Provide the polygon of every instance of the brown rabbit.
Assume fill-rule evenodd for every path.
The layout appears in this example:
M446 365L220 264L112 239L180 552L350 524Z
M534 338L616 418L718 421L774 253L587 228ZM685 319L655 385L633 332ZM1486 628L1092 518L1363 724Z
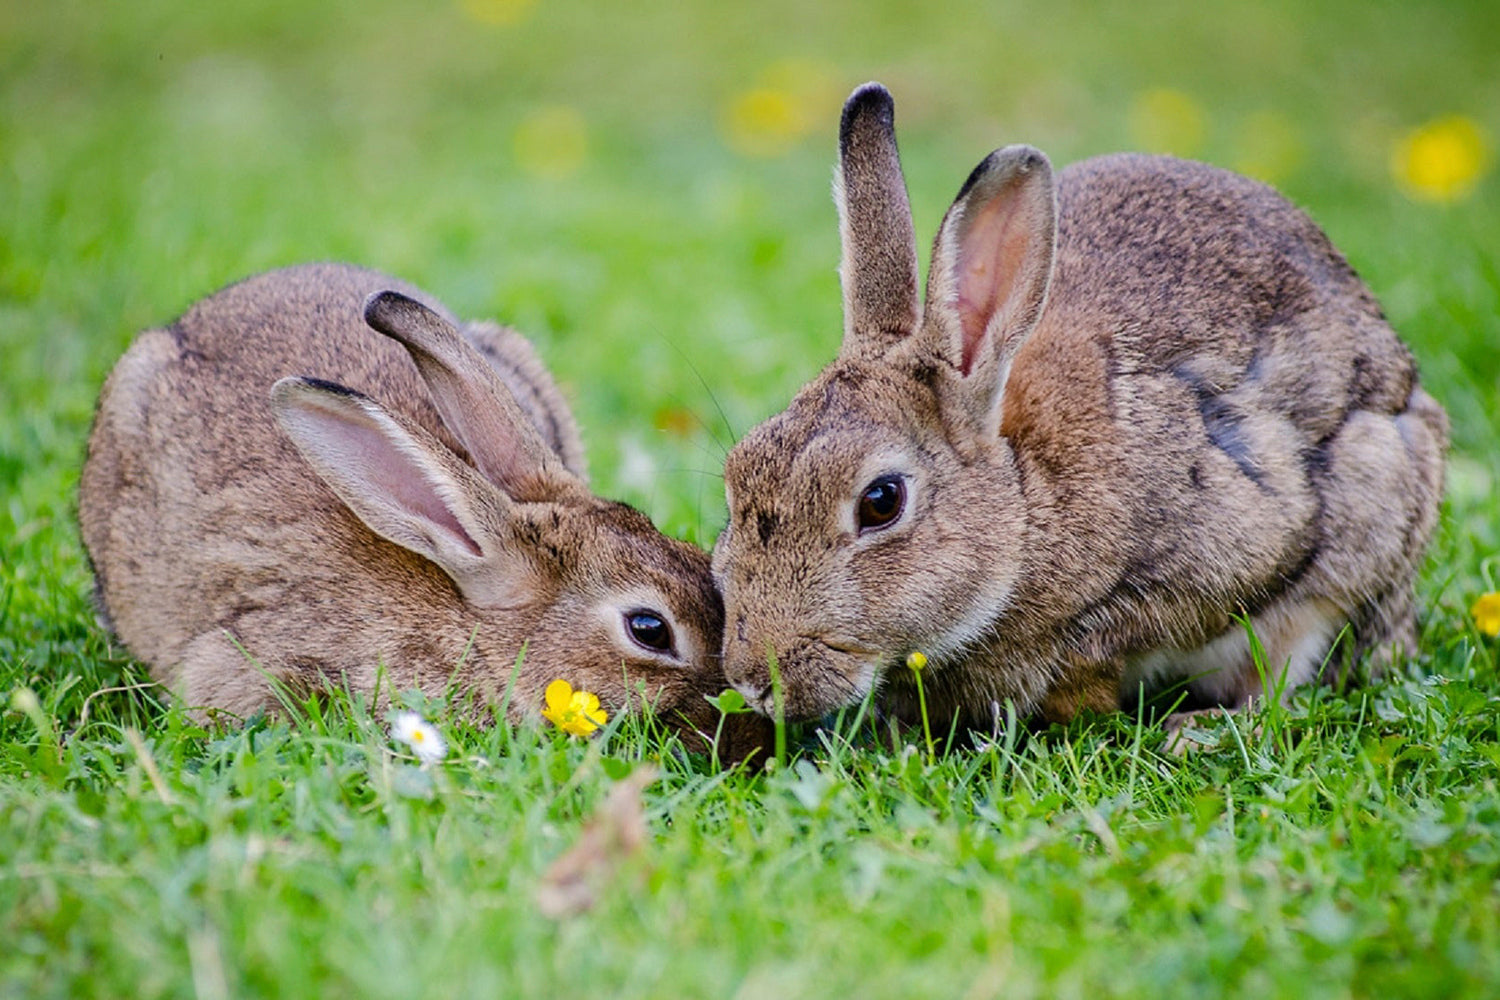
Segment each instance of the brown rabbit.
M642 693L664 718L711 733L718 717L704 699L725 686L717 661L723 613L704 552L659 534L643 514L587 490L576 426L549 376L523 338L495 326L471 326L466 342L436 304L388 277L342 264L300 266L251 278L198 303L171 327L143 332L116 367L103 390L80 486L80 521L103 607L122 641L190 705L244 715L275 705L269 677L300 693L328 679L371 693L382 670L393 689L476 689L489 699L501 696L525 648L513 695L514 715L536 714L549 681L562 677L619 711Z
M923 681L931 713L985 727L1007 698L1022 713L1062 721L1083 707L1105 710L1184 685L1190 707L1239 706L1262 689L1240 616L1249 617L1272 672L1292 685L1317 678L1346 625L1356 650L1414 651L1413 577L1438 515L1447 432L1445 411L1419 387L1413 361L1354 272L1310 219L1265 185L1206 165L1143 155L1106 155L1054 173L1042 152L1017 145L990 154L964 183L936 238L925 301L919 305L913 229L897 152L891 96L873 83L855 91L842 112L839 182L845 324L841 354L780 413L755 429L730 453L725 470L730 519L713 557L726 608L725 673L759 709L773 705L768 657L778 662L788 716L813 718L878 690L897 715L912 716L914 687L902 659L915 650L930 657Z

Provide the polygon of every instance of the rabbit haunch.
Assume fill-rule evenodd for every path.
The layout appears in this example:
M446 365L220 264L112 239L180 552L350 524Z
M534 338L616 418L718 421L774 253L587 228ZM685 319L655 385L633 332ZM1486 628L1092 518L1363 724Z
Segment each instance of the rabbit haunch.
M915 242L895 145L892 103L883 88L867 85L849 99L841 128L840 201L846 329L839 357L780 413L746 435L725 464L730 520L714 554L726 608L725 671L756 706L770 706L769 655L777 658L788 714L809 718L851 703L878 686L888 707L908 715L915 707L907 671L891 669L914 649L930 656L923 682L933 711L987 726L996 704L1061 720L1081 708L1110 709L1171 685L1185 685L1189 705L1240 705L1262 685L1240 618L1251 619L1271 673L1297 683L1314 679L1346 624L1356 651L1414 649L1413 578L1437 517L1448 423L1441 407L1418 386L1414 363L1351 268L1308 217L1267 186L1206 165L1128 153L1087 160L1056 175L1038 150L1013 146L986 157L962 188L935 241L925 303L916 301Z
M645 696L666 719L712 731L716 718L705 701L725 684L716 663L723 613L704 552L659 534L643 514L588 492L574 419L529 345L511 330L476 324L460 333L435 303L423 306L421 293L375 272L331 264L296 267L251 278L199 302L173 325L139 335L104 387L80 484L80 521L102 605L122 641L191 706L245 714L276 704L266 675L299 692L329 680L371 694L382 672L390 689L473 689L492 699L504 693L524 644L511 704L517 716L539 710L546 683L561 676L618 710ZM648 625L643 644L632 624L644 614Z

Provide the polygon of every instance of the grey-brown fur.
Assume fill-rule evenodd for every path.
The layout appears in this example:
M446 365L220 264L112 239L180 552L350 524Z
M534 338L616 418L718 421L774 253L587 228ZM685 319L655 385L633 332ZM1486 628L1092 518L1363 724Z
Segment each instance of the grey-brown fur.
M895 712L912 711L908 671L891 669L915 649L932 658L924 683L932 710L988 726L996 703L1061 720L1082 707L1113 708L1147 690L1185 681L1196 702L1237 706L1261 688L1236 616L1250 616L1274 672L1289 664L1292 683L1313 678L1340 629L1348 623L1356 650L1414 650L1413 578L1437 518L1448 424L1441 407L1419 387L1414 363L1358 277L1309 218L1265 185L1208 166L1160 157L1121 154L1080 162L1056 176L1037 151L1015 146L991 155L963 187L938 236L925 306L907 335L886 349L888 330L847 333L839 359L733 450L725 467L731 519L714 555L726 607L725 672L756 704L768 705L767 653L777 655L791 715L817 716L881 687ZM907 510L890 528L857 534L853 506L872 477L886 471L911 477ZM844 176L887 171L895 146L878 156L842 162ZM845 248L846 261L880 255Z
M881 353L909 332L917 320L916 296L918 280L914 231L904 182L894 144L884 141L894 128L894 107L883 90L861 89L846 104L841 117L839 141L840 165L835 182L835 200L840 209L841 242L845 254L840 269L844 284L845 328L844 351L852 353ZM846 176L841 163L852 158L867 166Z
M497 372L526 416L539 432L547 446L561 458L566 468L581 479L587 480L587 461L577 425L559 390L529 341L516 331L492 322L467 322L461 328L464 336Z
M514 717L536 713L546 684L561 676L619 711L642 691L666 718L709 730L715 720L704 699L724 686L717 659L723 613L704 552L659 534L641 513L588 492L574 419L529 345L512 331L469 326L467 347L439 305L387 276L341 264L299 266L251 278L200 301L172 326L142 333L114 369L102 393L80 486L80 523L104 606L121 640L190 706L243 715L275 705L266 674L301 692L329 680L372 693L382 670L389 689L474 689L487 699L502 696L524 644L526 653L510 705ZM418 471L371 493L361 484L369 469L347 459L349 440L394 449ZM671 655L633 647L618 617L633 603L661 614L672 626L677 646ZM390 288L427 305L384 294L371 301L370 316L390 337L366 325L365 299ZM415 481L439 484L447 505L411 489ZM506 489L475 470L506 465ZM408 516L413 506L437 511L436 522Z

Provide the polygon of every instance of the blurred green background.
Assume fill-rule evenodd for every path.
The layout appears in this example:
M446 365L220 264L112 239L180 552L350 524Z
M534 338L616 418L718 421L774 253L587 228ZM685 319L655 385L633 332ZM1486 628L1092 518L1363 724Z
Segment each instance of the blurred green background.
M530 333L563 382L583 421L599 489L637 502L675 531L710 542L723 514L714 474L730 437L777 407L834 352L839 330L836 221L829 190L839 103L855 84L878 78L893 89L919 236L924 243L968 169L990 148L1017 140L1041 145L1059 164L1116 148L1162 149L1249 171L1275 182L1317 217L1373 285L1454 415L1460 448L1484 452L1494 433L1497 220L1492 143L1500 128L1500 5L1488 2L1177 4L1018 3L919 5L890 3L614 4L495 0L418 3L4 3L0 9L0 482L13 518L52 521L65 508L94 392L135 330L176 317L192 300L253 271L309 259L342 258L385 269L428 288L463 316L499 318ZM1392 167L1414 130L1437 120L1439 173L1471 155L1471 184L1412 190Z

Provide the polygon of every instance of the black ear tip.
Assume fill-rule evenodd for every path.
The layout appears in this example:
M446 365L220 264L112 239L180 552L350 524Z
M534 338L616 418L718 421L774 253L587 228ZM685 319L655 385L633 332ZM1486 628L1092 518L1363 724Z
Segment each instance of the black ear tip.
M980 181L993 176L1001 180L1043 169L1050 172L1051 166L1049 158L1040 149L1027 145L1012 145L993 151L976 166L965 181L955 199L963 199Z
M1050 167L1050 161L1046 154L1036 147L1024 144L1019 144L1006 147L998 152L1014 162L1017 172L1026 172L1043 167Z
M341 384L309 376L288 376L280 379L272 385L269 395L274 409L282 410L295 405L300 401L305 402L319 398L336 397L364 400L369 399L365 395Z
M316 377L303 375L282 377L273 384L271 392L277 395L287 395L312 392L359 398L364 398L363 394L339 383Z
M976 165L961 186L955 200L963 199L990 170L998 153L992 152Z
M869 81L855 88L846 103L851 104L869 101L887 104L893 104L893 100L888 89L878 81Z
M881 83L871 81L856 88L846 101L842 112L840 130L841 145L847 143L850 133L860 119L872 116L889 131L894 131L894 102L890 93Z
M319 378L307 376L298 377L298 384L303 388L337 396L359 399L369 398L363 394L342 384Z
M399 321L403 314L410 315L421 310L421 305L409 297L393 290L385 290L373 293L366 299L363 310L363 315L367 324L383 332L390 332L393 324Z

